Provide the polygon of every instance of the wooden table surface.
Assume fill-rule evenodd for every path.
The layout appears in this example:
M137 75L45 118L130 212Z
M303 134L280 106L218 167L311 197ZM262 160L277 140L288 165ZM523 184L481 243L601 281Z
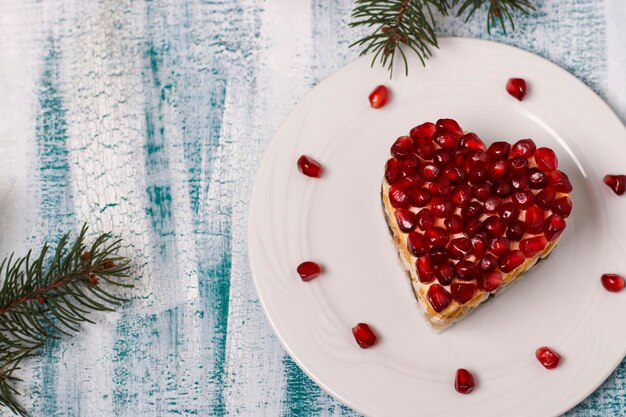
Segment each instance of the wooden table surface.
M251 188L262 154L282 120L300 98L327 75L356 58L358 51L347 47L363 32L348 28L352 1L324 0L0 0L0 247L2 255L36 247L88 222L94 230L110 230L125 237L125 252L134 258L136 289L129 293L133 300L117 313L96 316L96 326L86 326L80 335L51 343L21 371L23 402L34 416L356 416L315 385L286 354L267 323L251 281L246 242L247 210ZM626 3L622 0L536 0L537 9L529 19L518 19L516 33L487 35L483 12L466 25L459 19L439 19L441 36L447 35L493 39L537 53L573 73L609 102L622 119L626 121ZM567 416L626 416L626 366L626 362L594 393Z

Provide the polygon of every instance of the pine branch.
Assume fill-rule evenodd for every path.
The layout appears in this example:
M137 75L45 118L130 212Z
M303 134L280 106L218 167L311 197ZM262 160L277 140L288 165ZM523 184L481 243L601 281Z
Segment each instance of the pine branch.
M460 3L462 4L456 16L460 16L467 11L468 13L465 19L466 23L478 9L482 8L485 3L489 3L487 26L488 32L491 33L491 29L500 26L506 34L507 20L510 25L512 30L515 30L513 15L514 12L520 12L527 16L531 10L535 10L533 6L529 0L453 0L453 7Z
M20 363L50 339L79 332L81 322L92 322L88 316L94 311L112 311L125 300L114 296L106 287L133 287L121 281L128 277L129 259L116 255L120 248L121 241L113 239L110 234L102 234L88 249L85 243L87 227L83 226L78 238L70 245L69 235L63 236L52 254L47 243L35 259L30 251L25 257L14 258L13 254L0 264L0 276L5 276L0 292L0 405L6 406L15 413L23 416L27 414L16 398L19 394L12 384L20 380L13 374L20 369Z
M434 26L433 9L445 15L447 14L449 7L447 0L356 0L356 5L352 14L353 21L350 26L365 26L375 28L374 33L364 37L349 46L359 46L364 48L360 55L373 53L372 67L377 60L393 74L395 52L398 51L403 60L406 74L408 74L408 63L404 50L398 46L404 45L418 56L423 65L432 54L431 47L438 47Z

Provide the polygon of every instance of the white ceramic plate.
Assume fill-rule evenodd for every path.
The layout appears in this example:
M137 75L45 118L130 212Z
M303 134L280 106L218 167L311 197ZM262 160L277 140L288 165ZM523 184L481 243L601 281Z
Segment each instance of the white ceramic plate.
M471 39L445 39L425 68L412 61L410 77L397 73L392 80L382 68L371 69L369 57L355 61L320 83L295 107L274 138L259 170L250 206L249 249L253 277L268 318L286 349L308 375L336 398L367 416L559 416L594 391L622 361L626 352L626 293L609 293L600 285L599 276L606 272L626 273L626 197L617 197L601 182L604 174L626 172L626 129L605 103L579 80L546 60L513 47ZM573 183L574 210L560 244L551 255L503 295L442 334L433 334L421 317L385 224L379 195L384 166L392 142L415 125L449 116L487 141L533 138L539 145L552 146ZM380 343L367 351L357 347L350 330L357 322L369 322L380 336ZM477 388L470 396L459 395L453 388L454 371L459 367L469 368L477 378ZM312 156L324 165L326 172L319 181L299 174L295 162L302 153ZM536 347L550 345L563 355L561 366L548 372L533 357ZM294 270L302 260L314 260L324 265L325 274L304 284ZM381 110L370 109L367 96L378 83L390 86L393 99ZM520 103L505 92L505 82L512 76L525 78L530 86L526 99Z

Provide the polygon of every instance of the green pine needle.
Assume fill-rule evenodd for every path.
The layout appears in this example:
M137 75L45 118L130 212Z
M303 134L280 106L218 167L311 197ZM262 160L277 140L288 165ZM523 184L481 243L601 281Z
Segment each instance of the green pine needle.
M80 323L86 322L93 323L88 316L95 311L112 311L125 300L114 295L109 291L110 287L133 287L122 282L129 276L129 259L117 255L122 241L112 238L110 234L102 234L88 249L85 241L87 226L83 227L77 239L70 244L69 234L62 237L52 253L47 243L35 259L30 251L26 256L16 258L12 255L0 263L0 278L3 282L0 292L0 405L6 406L15 413L24 416L28 414L17 400L18 392L12 384L20 380L15 375L22 361L51 339L80 332Z
M487 25L488 32L491 33L491 28L501 27L506 34L507 29L507 20L514 32L515 28L513 17L513 13L520 12L527 16L534 8L530 1L526 0L453 0L453 6L462 3L456 16L460 16L468 12L464 22L467 22L478 9L482 8L485 3L489 3Z

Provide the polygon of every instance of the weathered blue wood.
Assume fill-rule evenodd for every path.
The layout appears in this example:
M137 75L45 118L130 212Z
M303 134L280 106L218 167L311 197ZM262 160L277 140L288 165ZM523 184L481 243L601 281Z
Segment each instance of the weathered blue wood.
M110 229L127 238L126 252L135 259L137 288L130 293L134 300L117 313L97 316L97 326L86 326L84 334L50 344L22 370L24 403L34 416L129 416L182 415L215 416L357 416L308 379L283 350L267 323L251 283L246 246L247 208L252 182L265 147L290 109L312 86L359 55L347 47L363 30L348 29L352 1L298 0L98 0L0 0L0 198L1 253L38 245L88 221L95 229ZM626 5L622 0L539 0L531 19L518 19L516 33L486 32L486 22L480 13L466 25L458 19L438 18L440 34L495 39L535 52L566 68L606 98L623 120L626 115L626 51L624 46ZM577 417L626 415L626 366L624 362L599 390L567 415Z

